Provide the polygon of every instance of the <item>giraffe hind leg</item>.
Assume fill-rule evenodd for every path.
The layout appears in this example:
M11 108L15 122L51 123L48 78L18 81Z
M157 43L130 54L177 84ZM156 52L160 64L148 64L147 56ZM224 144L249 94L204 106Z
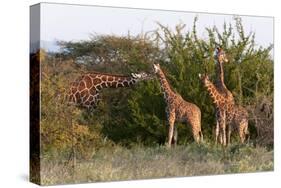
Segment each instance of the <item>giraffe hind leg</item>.
M170 148L171 146L174 133L174 127L175 117L175 113L171 112L170 113L168 117L169 125L168 143L168 147Z
M178 133L176 126L174 126L174 129L172 143L175 147L177 143Z
M241 143L244 143L246 139L246 137L250 136L249 135L248 128L248 122L246 120L242 120L242 121L239 126L239 135Z
M215 137L215 143L217 146L219 135L219 124L218 119L216 123Z
M196 123L193 122L189 124L191 124L191 125L193 137L196 143L200 143L203 135L202 135L200 122L198 123L197 121Z

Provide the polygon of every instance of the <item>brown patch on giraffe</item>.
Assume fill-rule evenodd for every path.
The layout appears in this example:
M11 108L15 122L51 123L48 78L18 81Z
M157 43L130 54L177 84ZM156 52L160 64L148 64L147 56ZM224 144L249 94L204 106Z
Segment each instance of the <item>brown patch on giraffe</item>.
M86 82L86 87L89 88L90 88L92 84L92 80L87 74L84 78L85 84Z
M79 91L81 91L85 89L86 87L86 86L84 81L80 81L78 88Z
M94 78L93 81L93 85L97 85L101 83L102 81L98 78Z
M86 89L81 92L81 96L82 98L89 94L89 93L87 89Z
M108 76L108 81L110 81L110 82L114 80L112 76Z
M101 79L104 83L105 82L107 81L107 76L102 76Z
M95 95L97 92L93 86L89 91L90 95Z

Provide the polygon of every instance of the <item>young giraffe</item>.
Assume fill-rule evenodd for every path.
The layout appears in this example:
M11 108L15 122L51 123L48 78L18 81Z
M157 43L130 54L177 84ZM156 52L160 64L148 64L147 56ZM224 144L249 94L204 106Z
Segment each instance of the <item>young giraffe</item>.
M215 58L217 79L216 82L216 86L222 95L223 94L225 97L226 103L228 103L229 108L227 109L226 114L226 120L227 126L226 124L227 138L227 143L231 144L230 143L230 137L232 129L240 131L239 132L241 142L243 143L245 139L245 135L242 135L243 131L243 130L248 128L248 112L241 106L239 106L235 105L235 101L233 96L231 92L229 91L224 82L224 73L223 64L229 62L224 51L221 47L217 47L215 51ZM219 130L218 126L219 126L217 121L217 125L216 132ZM248 130L246 130L245 134L248 134ZM220 113L216 114L219 115Z
M223 49L219 47L217 47L215 51L214 60L215 58L216 68L216 78L217 76L216 83L216 87L218 91L224 98L225 103L227 103L228 109L223 108L224 104L221 104L219 108L218 106L216 109L216 132L215 130L216 136L215 140L217 144L217 142L219 135L220 137L220 141L222 144L222 140L226 142L229 142L223 139L225 139L226 131L230 132L230 128L226 122L226 118L231 118L227 116L227 112L232 109L235 103L234 98L232 94L227 88L224 82L224 75L223 64L228 62L228 60L225 53Z
M160 80L161 88L163 92L165 101L166 101L166 110L167 118L169 123L168 146L169 147L171 147L171 143L176 144L177 140L177 130L174 124L176 120L183 122L189 123L191 126L194 139L197 143L201 141L203 141L203 137L201 129L201 112L199 108L194 104L187 102L178 94L172 91L168 82L162 70L161 69L159 64L154 64L154 70Z
M96 72L92 73L89 73L79 77L76 81L72 82L69 90L66 97L69 103L72 104L89 109L91 108L95 108L100 100L100 91L104 88L108 88L129 87L134 85L140 81L145 80L152 79L149 75L145 73L133 73L129 76L101 73Z
M203 76L199 73L199 77L202 81L204 85L207 89L216 107L217 111L216 117L219 124L219 130L220 142L225 146L230 143L230 139L231 129L234 129L238 131L240 139L242 143L244 142L248 133L248 114L245 108L242 107L237 105L233 105L229 103L227 103L224 95L222 95L212 82L209 79L208 75ZM226 125L230 125L228 127L228 134L226 139ZM220 110L220 109L224 109L225 110Z

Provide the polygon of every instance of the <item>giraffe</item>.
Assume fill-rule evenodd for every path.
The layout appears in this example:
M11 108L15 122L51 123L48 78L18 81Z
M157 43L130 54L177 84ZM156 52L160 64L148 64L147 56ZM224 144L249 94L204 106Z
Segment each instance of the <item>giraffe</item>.
M234 98L231 92L229 91L224 82L224 72L223 65L224 63L228 63L228 60L225 53L223 49L219 47L216 47L214 56L216 67L216 80L215 85L220 94L224 97L225 104L226 102L228 106L228 109L222 108L225 105L221 105L221 107L216 106L216 130L215 132L216 136L215 140L217 144L217 142L219 134L222 134L222 137L225 138L224 135L226 135L225 131L230 131L230 126L229 128L227 123L227 125L225 125L226 121L226 118L232 119L226 115L229 109L230 110L231 110L235 103ZM220 129L225 132L219 132ZM221 128L219 127L222 126Z
M203 141L203 135L201 129L201 112L199 108L194 104L186 101L178 94L174 92L173 91L170 86L159 64L154 64L154 71L160 81L162 91L164 95L164 97L166 104L166 113L169 125L168 141L168 145L166 146L171 147L172 143L176 145L177 139L177 129L174 124L176 120L180 122L182 122L189 123L191 126L194 140L198 143Z
M215 51L214 60L215 58L216 70L216 80L215 84L217 88L220 92L221 93L226 97L227 101L234 104L234 98L231 92L229 91L224 82L224 73L223 64L229 62L223 49L219 47L217 47Z
M248 135L249 134L248 129L248 113L246 109L241 106L233 104L226 102L226 99L224 95L219 92L219 88L218 90L215 85L210 81L208 75L203 75L199 74L199 77L203 83L210 95L217 110L216 111L217 124L219 124L220 125L215 128L218 129L216 128L220 129L218 131L216 130L216 143L219 135L220 143L226 146L226 144L230 144L230 137L232 129L237 130L238 133L240 138L241 143L244 143L247 134ZM227 136L226 133L226 125L229 125L227 132Z
M216 67L216 78L217 76L216 82L216 86L223 95L224 95L229 107L227 110L226 115L227 113L226 120L227 122L231 122L234 117L234 123L227 123L227 131L228 133L227 142L230 143L230 139L231 131L232 129L239 130L243 130L248 128L248 113L246 109L245 109L241 106L235 105L235 101L233 96L231 92L229 91L224 82L224 71L223 67L224 63L228 63L229 61L224 50L220 47L216 47L214 59L215 59ZM245 135L243 137L242 133L239 133L240 139L243 144ZM245 123L238 123L240 122L240 118L244 118ZM237 125L241 126L241 128L237 127ZM230 108L232 104L233 108ZM233 110L233 112L232 112L228 110ZM217 126L218 128L218 124L217 122Z
M98 104L100 100L100 93L103 88L108 88L129 87L134 85L140 81L145 80L151 79L150 75L143 72L139 73L133 73L129 76L113 74L102 73L96 72L91 72L93 73L88 73L81 76L74 81L70 84L70 88L66 96L68 102L77 106L86 108L88 109L95 108Z

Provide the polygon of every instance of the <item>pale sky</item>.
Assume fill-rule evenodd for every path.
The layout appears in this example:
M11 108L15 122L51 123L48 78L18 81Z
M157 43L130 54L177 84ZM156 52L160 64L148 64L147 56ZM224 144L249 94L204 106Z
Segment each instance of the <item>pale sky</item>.
M205 28L211 26L216 25L221 30L224 22L234 24L233 15L214 14L187 12L177 12L173 11L151 10L118 8L73 5L55 4L41 3L41 40L48 41L62 40L69 41L85 40L89 38L90 33L99 34L127 35L129 30L131 35L135 35L158 28L157 22L174 29L178 23L182 23L186 24L186 30L192 29L194 17L198 15L197 29L199 37L207 38L208 36ZM265 47L273 43L273 17L241 16L245 32L255 31L256 43Z

